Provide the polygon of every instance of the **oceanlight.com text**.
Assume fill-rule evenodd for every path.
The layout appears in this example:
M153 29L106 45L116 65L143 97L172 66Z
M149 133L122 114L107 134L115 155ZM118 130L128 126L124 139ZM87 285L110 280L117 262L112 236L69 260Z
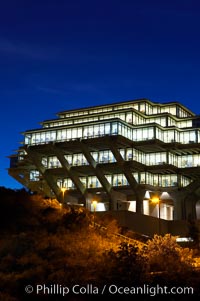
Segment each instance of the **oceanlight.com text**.
M148 295L153 297L157 295L193 295L195 290L191 287L173 287L163 286L157 285L153 286L146 284L139 286L121 286L114 284L104 285L100 287L92 284L82 285L76 284L71 287L71 286L56 284L47 285L43 284L37 284L36 286L28 285L25 287L25 291L28 295L33 293L37 295L59 295L64 297L70 294L79 295L105 295L103 294L110 295Z

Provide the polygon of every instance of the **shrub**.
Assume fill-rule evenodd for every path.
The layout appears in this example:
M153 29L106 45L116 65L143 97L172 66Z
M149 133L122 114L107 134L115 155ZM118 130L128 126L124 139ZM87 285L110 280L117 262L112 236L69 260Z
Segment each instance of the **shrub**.
M182 248L176 241L176 236L171 236L169 233L162 237L156 234L152 240L148 240L146 249L145 250L145 254L151 271L155 273L156 272L161 272L161 277L167 277L168 281L172 282L175 281L180 281L184 280L186 275L189 276L189 272L193 271L192 270L193 256L192 250L186 248Z

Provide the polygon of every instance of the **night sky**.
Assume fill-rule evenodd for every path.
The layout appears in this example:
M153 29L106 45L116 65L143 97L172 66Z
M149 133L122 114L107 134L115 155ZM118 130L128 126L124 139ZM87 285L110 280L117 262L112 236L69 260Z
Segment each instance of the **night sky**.
M56 113L65 110L87 106L111 103L140 98L147 98L156 102L165 102L176 101L180 102L195 113L200 115L200 0L170 0L166 1L158 0L121 0L95 0L91 1L85 0L7 0L0 3L0 75L1 127L2 137L0 151L0 186L17 189L23 187L8 175L9 160L7 156L11 155L20 145L23 140L22 132L26 130L40 127L39 122L47 119L56 118Z

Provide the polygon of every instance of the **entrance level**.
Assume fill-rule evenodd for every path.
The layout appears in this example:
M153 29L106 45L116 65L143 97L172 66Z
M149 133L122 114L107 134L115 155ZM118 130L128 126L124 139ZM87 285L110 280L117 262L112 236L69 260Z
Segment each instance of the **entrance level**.
M172 199L172 198L168 192L164 192L160 193L161 192L150 191L146 190L143 201L143 214L146 215L155 217L167 220L173 220L174 218L174 203ZM125 210L133 212L136 212L136 200L134 200L134 195L127 200L116 200L114 206L114 210Z

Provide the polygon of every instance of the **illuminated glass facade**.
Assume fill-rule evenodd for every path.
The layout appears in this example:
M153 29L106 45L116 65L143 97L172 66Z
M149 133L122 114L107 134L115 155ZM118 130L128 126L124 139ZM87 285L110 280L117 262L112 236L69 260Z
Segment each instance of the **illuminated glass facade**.
M151 203L152 195L158 195L160 200L160 217L169 220L187 218L189 214L194 217L199 214L196 210L196 203L199 199L198 192L199 185L198 180L200 173L200 118L178 102L164 103L156 103L146 99L141 99L111 104L59 112L56 119L43 121L40 128L23 132L25 142L14 155L10 156L10 162L9 174L29 189L50 197L55 197L62 201L61 187L65 187L67 191L65 195L65 202L70 203L83 204L92 211L92 202L94 198L98 200L97 210L128 210L158 217L158 205ZM191 193L195 194L192 201L187 199Z

